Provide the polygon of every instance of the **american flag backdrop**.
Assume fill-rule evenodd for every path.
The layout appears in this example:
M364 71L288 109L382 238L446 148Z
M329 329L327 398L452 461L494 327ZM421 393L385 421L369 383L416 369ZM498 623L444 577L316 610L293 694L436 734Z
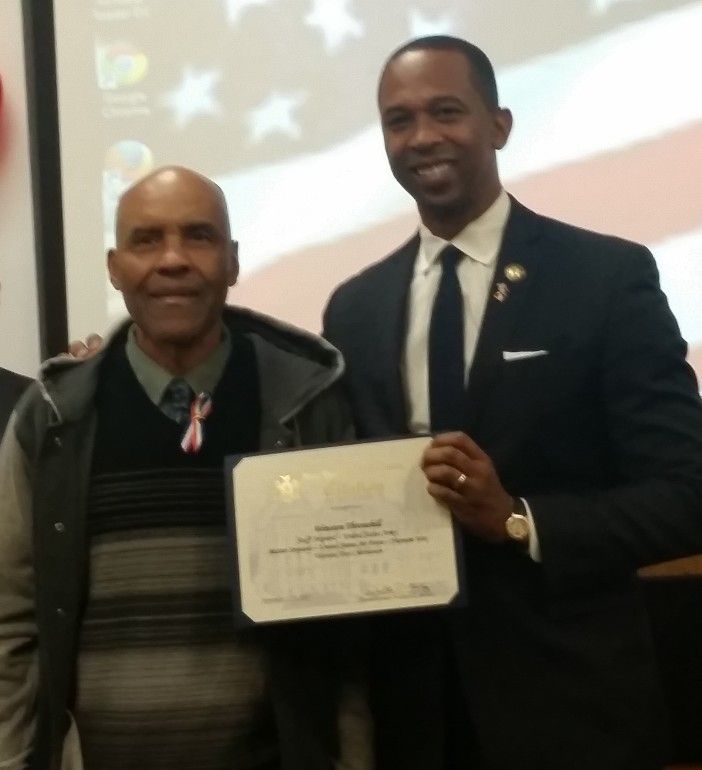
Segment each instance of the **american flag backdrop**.
M647 243L656 255L664 288L691 349L690 358L702 379L702 100L697 83L702 69L702 2L679 0L152 0L55 0L70 329L72 337L99 330L124 309L106 284L100 254L111 242L114 205L121 190L155 166L173 162L196 168L222 184L229 202L234 235L239 241L243 276L230 298L317 331L325 299L337 283L402 243L418 225L412 202L391 177L385 158L375 103L377 76L384 60L394 48L412 37L443 32L465 37L483 47L496 66L501 103L513 110L516 128L499 158L505 187L531 208L576 224Z

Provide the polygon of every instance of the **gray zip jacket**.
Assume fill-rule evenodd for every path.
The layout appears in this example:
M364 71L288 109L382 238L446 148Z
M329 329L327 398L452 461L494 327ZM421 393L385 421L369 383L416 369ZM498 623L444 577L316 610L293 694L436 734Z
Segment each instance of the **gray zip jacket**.
M70 716L74 689L76 646L81 604L87 589L86 499L96 422L93 404L103 353L83 362L60 356L47 362L16 408L0 448L0 769L75 770L82 767L76 730ZM333 665L320 674L315 662L333 657L337 640L348 652L349 626L328 623L304 625L292 634L276 629L270 636L272 695L278 714L283 769L368 768L366 722L351 687L330 680ZM261 393L260 450L349 440L352 436L350 416L339 385L344 363L339 352L321 338L245 309L226 307L222 319L232 333L244 333L253 341L258 363ZM122 343L130 321L117 329L105 345Z

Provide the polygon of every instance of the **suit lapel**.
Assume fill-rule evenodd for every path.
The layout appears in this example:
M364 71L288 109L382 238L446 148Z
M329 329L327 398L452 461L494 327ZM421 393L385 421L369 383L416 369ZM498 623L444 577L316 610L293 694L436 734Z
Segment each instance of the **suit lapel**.
M468 384L466 422L468 431L474 430L492 383L500 369L502 356L514 327L525 318L524 302L538 268L538 225L536 216L512 198L512 206L501 246L471 369Z
M371 333L378 339L378 361L373 364L383 371L381 379L386 389L387 407L391 422L392 430L400 434L406 432L408 424L402 374L402 360L407 321L407 309L409 289L419 245L419 236L417 233L411 240L399 249L387 263L388 273L384 276L385 282L381 288L383 301L378 304L383 317Z

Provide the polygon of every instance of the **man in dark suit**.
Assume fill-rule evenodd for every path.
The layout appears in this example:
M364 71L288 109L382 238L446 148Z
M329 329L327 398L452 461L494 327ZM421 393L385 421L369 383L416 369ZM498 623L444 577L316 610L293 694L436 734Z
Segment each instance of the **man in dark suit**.
M4 431L15 404L23 391L31 380L28 378L8 370L4 368L0 367L0 438Z
M398 614L375 621L370 690L375 719L378 770L481 768L498 770L651 770L662 766L664 723L648 625L634 573L640 566L702 549L702 413L694 374L685 361L686 348L660 287L653 257L643 246L575 228L533 213L503 192L497 171L496 151L504 146L511 130L511 113L499 107L493 69L484 53L467 42L442 36L414 41L391 55L381 77L378 97L386 149L395 178L415 198L421 220L419 233L397 251L337 288L325 312L325 335L347 358L346 382L361 438L429 431L438 433L422 460L430 493L448 507L461 527L465 548L468 606L439 613Z

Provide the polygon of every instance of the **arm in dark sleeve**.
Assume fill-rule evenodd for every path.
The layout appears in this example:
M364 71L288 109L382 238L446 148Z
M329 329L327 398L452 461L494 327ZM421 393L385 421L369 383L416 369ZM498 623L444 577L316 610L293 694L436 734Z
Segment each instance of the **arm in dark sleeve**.
M702 411L695 374L685 360L686 346L660 287L655 262L646 248L632 248L622 263L610 304L599 373L602 407L609 447L608 458L616 485L588 494L537 494L528 497L539 539L545 577L554 585L572 581L586 584L613 573L632 572L641 566L702 551Z
M35 702L38 686L37 631L35 619L31 532L31 493L29 481L28 461L17 440L13 416L0 446L0 767L10 770L20 770L25 767L33 745L35 725Z

